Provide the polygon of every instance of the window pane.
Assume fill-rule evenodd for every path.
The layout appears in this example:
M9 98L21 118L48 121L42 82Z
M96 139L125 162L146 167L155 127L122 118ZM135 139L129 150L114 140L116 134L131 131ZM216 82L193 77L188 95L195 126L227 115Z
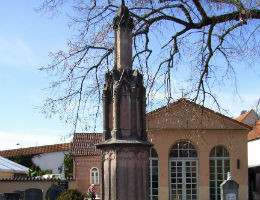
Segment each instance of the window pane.
M155 149L152 148L150 151L150 180L149 178L150 182L149 187L150 187L150 191L149 196L150 194L150 200L158 200L159 194L159 181L158 176L159 172L158 165L158 155ZM171 170L173 170L172 168Z
M225 147L221 146L217 146L213 148L210 153L210 161L209 159L210 169L210 200L215 200L220 199L220 185L226 178L226 174L229 170L230 172L230 164L229 153L227 149Z

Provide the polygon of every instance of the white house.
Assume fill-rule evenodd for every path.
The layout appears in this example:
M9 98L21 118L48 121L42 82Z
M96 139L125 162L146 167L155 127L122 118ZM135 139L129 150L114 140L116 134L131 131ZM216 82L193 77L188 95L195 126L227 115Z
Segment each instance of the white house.
M41 146L25 148L21 148L15 149L10 150L0 151L0 156L7 157L5 158L21 155L34 155L32 159L32 162L37 166L38 166L43 170L51 169L52 173L56 174L60 172L59 169L62 166L64 159L65 154L68 154L71 149L71 143L64 143L62 144L58 144Z

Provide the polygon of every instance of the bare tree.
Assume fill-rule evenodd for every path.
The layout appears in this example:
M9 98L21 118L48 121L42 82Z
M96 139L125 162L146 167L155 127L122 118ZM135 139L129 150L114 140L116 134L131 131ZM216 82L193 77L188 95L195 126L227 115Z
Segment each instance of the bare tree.
M235 71L238 66L233 63L244 61L252 62L259 55L260 43L259 38L260 20L260 0L129 0L125 2L134 20L133 41L133 66L143 73L148 98L165 96L166 102L171 102L175 97L175 93L182 89L182 96L186 97L203 104L206 98L211 98L216 103L218 102L214 93L214 86L218 85L225 80L231 78L236 85ZM68 13L72 24L78 31L78 35L72 41L68 41L68 50L51 53L52 63L40 69L53 75L53 81L50 86L52 92L50 98L46 100L43 109L48 114L59 114L66 117L66 120L73 121L75 126L89 122L92 113L93 119L97 119L101 98L104 74L114 67L113 58L114 45L113 28L113 19L122 2L115 0L74 0L71 4L74 13ZM63 0L44 0L39 10L54 14L61 9L64 4Z

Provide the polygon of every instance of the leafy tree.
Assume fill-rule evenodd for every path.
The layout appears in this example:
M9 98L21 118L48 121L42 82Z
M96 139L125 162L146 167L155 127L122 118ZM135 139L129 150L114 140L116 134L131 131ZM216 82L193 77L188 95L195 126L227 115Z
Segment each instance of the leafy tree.
M216 86L229 79L233 80L234 86L236 85L235 71L239 62L245 62L249 65L260 55L260 44L259 38L260 20L260 0L129 0L123 2L116 0L75 0L69 5L73 7L72 13L67 13L70 17L71 25L78 29L78 36L68 42L68 51L61 50L50 54L52 61L48 66L44 66L40 69L49 73L55 77L49 87L53 93L45 103L43 109L44 113L66 115L66 120L74 122L75 127L80 124L89 124L91 116L96 120L101 101L101 92L105 73L114 67L113 62L114 41L113 32L113 20L119 7L124 2L128 8L134 20L133 39L133 66L143 73L148 99L164 96L167 103L174 99L174 94L185 87L183 96L203 104L206 98L211 99L217 104L216 96L213 91ZM39 10L53 14L61 11L65 1L61 0L44 0Z

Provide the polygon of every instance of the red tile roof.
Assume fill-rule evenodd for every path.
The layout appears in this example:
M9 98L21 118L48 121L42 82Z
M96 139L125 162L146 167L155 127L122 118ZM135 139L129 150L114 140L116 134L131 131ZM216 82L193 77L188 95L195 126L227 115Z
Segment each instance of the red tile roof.
M250 110L248 111L236 118L234 119L240 122L244 122L243 121L249 114L252 110Z
M248 140L252 140L260 138L260 119L259 122L258 120L256 124L253 128L253 130L248 133Z
M96 148L95 144L97 144L101 142L102 138L102 134L100 133L75 133L73 138L72 149L72 154L76 156L82 155L86 155L90 156L95 155L101 155L101 151L97 149Z
M15 149L0 151L0 156L5 157L10 157L20 155L38 154L44 153L55 152L63 151L67 151L71 150L71 143L65 143L61 144L47 145L34 147L24 148Z

